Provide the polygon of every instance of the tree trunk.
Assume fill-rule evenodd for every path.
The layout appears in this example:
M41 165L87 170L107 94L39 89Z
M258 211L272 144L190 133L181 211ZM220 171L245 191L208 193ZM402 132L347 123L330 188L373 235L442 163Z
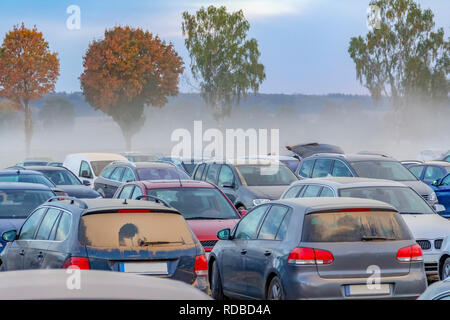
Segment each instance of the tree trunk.
M132 134L127 130L122 128L122 131L125 142L126 151L132 151Z
M26 157L30 157L30 152L31 142L33 131L33 126L31 114L31 109L29 108L29 104L28 100L26 100L22 103L24 103L24 119L25 139L25 153Z

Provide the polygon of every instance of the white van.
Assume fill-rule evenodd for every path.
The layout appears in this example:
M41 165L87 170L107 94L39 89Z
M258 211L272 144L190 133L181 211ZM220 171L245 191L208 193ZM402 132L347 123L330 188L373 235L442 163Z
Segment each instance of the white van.
M123 156L118 154L110 153L78 153L67 155L63 163L63 166L70 170L78 177L83 181L83 184L93 186L94 179L98 177L104 168L112 162L115 161L119 161L130 162Z

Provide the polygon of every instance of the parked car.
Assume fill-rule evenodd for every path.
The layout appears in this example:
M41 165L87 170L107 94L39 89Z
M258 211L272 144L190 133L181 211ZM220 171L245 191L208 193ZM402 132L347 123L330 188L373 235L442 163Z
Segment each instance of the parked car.
M175 180L173 181L163 180L157 181L140 181L123 184L116 192L113 198L128 199L135 199L154 200L153 196L162 200L170 206L178 210L184 217L206 251L207 257L218 240L217 233L220 229L228 228L232 229L241 217L239 213L228 198L215 186L207 182L190 180Z
M450 162L440 161L426 161L419 164L413 164L407 165L407 168L420 180L429 185L432 185L435 180L441 179L450 172Z
M13 229L19 229L22 224L31 212L37 207L56 194L48 187L44 185L31 183L14 183L16 182L6 183L2 182L0 185L0 235L4 232ZM3 250L6 244L1 238L0 241L0 252Z
M42 166L33 166L28 169L39 172L43 174L56 185L57 188L65 192L69 196L79 198L98 198L102 196L90 187L89 188L90 182L85 179L83 184L72 172L64 167Z
M448 279L431 284L427 289L418 299L419 300L450 300L450 278L446 278ZM449 267L450 269L450 264Z
M445 271L443 267L445 263L446 259L450 257L450 221L439 216L436 211L441 211L445 209L439 204L435 204L433 208L411 188L401 183L388 180L361 178L316 178L312 179L306 179L295 182L285 191L281 198L283 199L292 198L315 197L348 197L378 200L389 204L393 206L399 211L412 233L417 242L423 249L425 270L428 276L433 277L439 276L445 278Z
M50 158L28 158L23 161L17 163L16 166L26 167L31 166L44 166L48 164L48 163L52 161Z
M122 152L121 155L128 159L128 161L133 162L143 162L152 161L156 160L156 156L150 154L139 152Z
M53 192L57 195L68 195L65 191L59 188L49 179L43 174L37 171L24 169L20 168L16 168L12 167L4 170L0 170L0 182L23 182L30 183L41 184L48 187L52 189Z
M333 145L329 144L313 143L308 143L304 144L299 144L291 146L286 146L286 149L292 152L297 155L301 159L320 153L331 153L344 154L344 151L338 146Z
M264 160L279 161L289 168L291 171L295 173L297 169L300 162L299 157L290 156L278 155L280 156L270 155L257 155L259 156L249 157L243 157L243 159L251 159Z
M94 270L80 270L79 276L81 280L80 286L81 290L75 290L78 283L74 282L72 290L68 289L68 279L76 273L69 273L65 270L51 269L53 270L28 270L0 272L0 300L7 300L212 300L209 296L187 284L179 281L154 277L144 277L136 274Z
M73 172L82 181L86 180L90 182L92 187L94 179L98 177L104 168L109 164L114 161L129 161L123 156L118 154L108 153L78 153L67 155L62 165Z
M47 166L58 167L63 167L63 162L49 162L47 165Z
M208 290L207 273L207 261L202 247L183 217L178 211L153 202L145 201L106 199L92 199L60 198L55 197L50 199L32 212L20 229L12 229L3 233L2 238L7 244L0 257L2 271L29 269L54 269L67 268L75 266L81 269L105 270L130 273L136 273L170 278L188 283L204 291Z
M437 196L439 203L443 205L445 208L445 212L440 213L444 218L450 219L450 174L447 174L446 176L433 182L431 186L434 190Z
M359 177L381 179L398 181L412 188L433 206L438 201L435 193L431 187L418 180L410 171L399 162L394 159L385 156L371 155L357 155L325 154L317 154L310 157L303 159L297 172L297 176L301 179L307 178L328 177Z
M232 232L228 229L221 230L218 235L220 240L213 249L209 261L211 290L213 298L220 299L226 297L252 299L356 299L417 298L426 288L427 284L421 248L415 241L409 229L395 208L385 203L373 200L346 198L306 198L279 200L257 206L241 219ZM370 285L375 275L379 281L377 286Z
M212 160L198 164L193 173L193 179L205 181L217 185L228 197L239 211L246 211L254 206L271 200L278 199L283 192L293 181L297 180L296 176L283 164L279 162L267 160L251 160L239 159L235 160L224 161Z
M144 162L137 162L135 163L116 161L105 167L98 178L94 180L94 189L98 191L104 198L112 198L119 186L123 183L135 181L150 180L156 180L191 179L184 171L169 163L160 161Z
M192 176L193 171L196 165L204 161L209 160L208 158L187 158L179 157L165 156L163 157L159 157L158 160L168 162L173 164L183 170L190 176Z

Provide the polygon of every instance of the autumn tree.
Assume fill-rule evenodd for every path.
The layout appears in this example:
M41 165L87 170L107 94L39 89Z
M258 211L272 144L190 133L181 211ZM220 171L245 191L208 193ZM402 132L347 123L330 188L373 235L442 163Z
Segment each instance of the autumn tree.
M167 44L158 37L147 31L128 27L117 27L105 31L103 40L93 41L90 45L84 58L84 71L80 77L82 89L86 99L95 109L100 109L111 117L121 128L126 144L127 149L131 150L131 139L140 129L145 122L144 110L145 106L161 107L167 103L167 97L178 95L179 75L184 71L183 62L174 49L172 44Z
M56 53L50 52L48 43L44 38L42 33L37 31L36 26L32 29L27 29L22 22L22 26L14 26L13 30L7 33L0 48L0 97L5 97L19 104L20 108L24 113L24 120L26 155L30 154L30 147L33 131L32 112L29 105L30 102L37 99L50 92L54 91L55 83L59 75L59 61Z
M224 6L217 8L212 5L207 8L202 8L192 15L187 12L183 13L182 31L185 38L185 44L191 59L191 69L194 79L199 82L201 94L204 100L208 105L213 107L213 114L216 119L220 119L230 115L233 104L239 104L241 98L246 98L250 89L257 92L261 83L265 78L264 66L258 62L260 55L257 41L253 39L247 39L247 35L250 25L244 16L242 10L231 13L227 12Z
M38 114L39 120L43 123L44 128L49 129L60 129L62 128L69 129L73 128L75 121L75 109L72 103L63 97L61 96L51 96L46 98L43 104L41 109Z

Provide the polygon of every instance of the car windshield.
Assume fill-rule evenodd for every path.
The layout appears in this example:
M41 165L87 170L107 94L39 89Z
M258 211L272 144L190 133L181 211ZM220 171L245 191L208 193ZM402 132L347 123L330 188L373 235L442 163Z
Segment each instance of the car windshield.
M39 174L21 174L11 173L13 174L8 174L0 175L0 182L22 182L40 184L47 186L51 188L55 187L54 183L49 180L48 178L43 175Z
M283 165L270 165L272 166L264 165L237 165L236 168L245 181L248 186L265 186L288 185L297 180L293 172Z
M160 198L176 209L187 219L240 219L233 207L219 190L211 188L179 187L181 188L149 189L146 194Z
M40 172L44 173L55 185L81 185L81 183L72 173L67 170L47 170L43 171Z
M183 165L184 163L184 168L189 175L192 175L194 169L196 165L196 163L188 163L184 162Z
M365 212L328 212L307 214L304 219L303 232L303 242L355 242L375 240L409 240L411 236L400 215L394 212L384 211L369 211Z
M0 189L0 218L27 218L30 213L37 207L46 201L54 195L51 191L41 190L10 190Z
M352 162L351 164L359 177L391 180L398 181L409 181L413 180L417 181L417 178L405 167L401 163L394 161L384 161L372 160L370 161L362 161Z
M25 161L23 164L24 167L31 166L45 166L49 163L46 161Z
M176 180L180 179L185 180L191 178L183 171L178 168L174 167L154 167L152 168L141 168L137 169L137 173L139 177L139 180Z
M104 160L102 161L91 161L90 163L94 172L95 176L99 176L103 169L112 162L115 160Z
M430 214L434 213L423 198L417 194L411 189L407 187L360 187L356 188L340 189L338 194L342 197L346 197L361 198L377 200L387 203L395 207L401 214Z

